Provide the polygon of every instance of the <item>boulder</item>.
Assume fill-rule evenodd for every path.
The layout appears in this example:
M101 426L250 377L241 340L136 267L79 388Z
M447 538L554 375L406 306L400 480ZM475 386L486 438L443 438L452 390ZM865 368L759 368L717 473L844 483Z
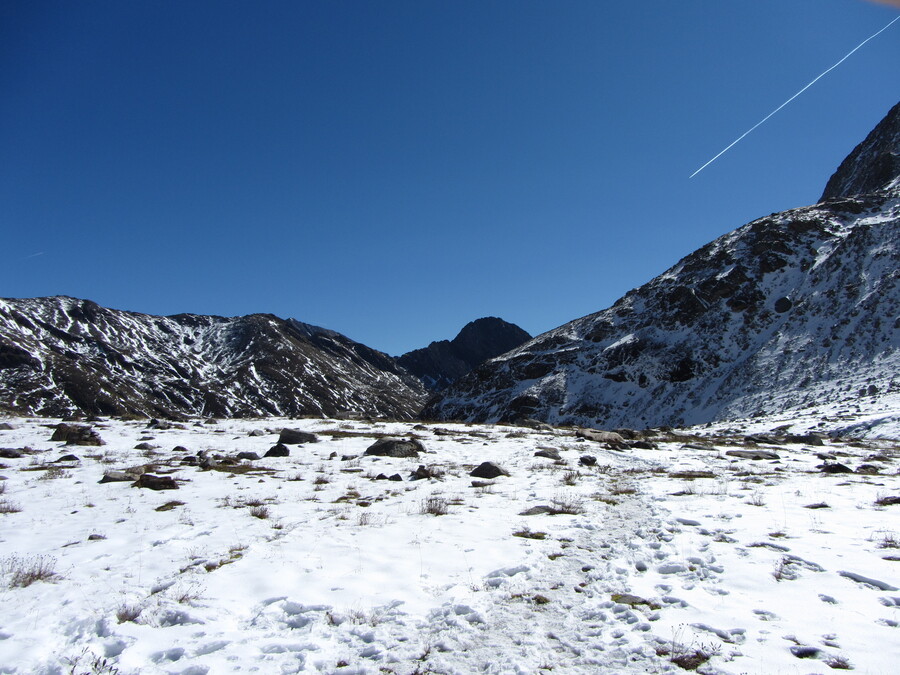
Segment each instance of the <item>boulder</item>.
M265 435L264 431L260 429L254 429L254 430L249 431L248 436L253 437L260 437Z
M53 442L64 442L68 445L99 446L104 444L98 433L89 426L79 425L71 425L64 423L59 423L56 428L50 440Z
M583 466L596 466L597 460L594 456L590 455L582 455L579 460L579 464Z
M625 439L619 433L592 429L579 429L575 432L577 437L592 441L606 443L620 447L626 447Z
M295 445L307 443L313 443L318 442L318 438L315 434L294 429L283 428L280 433L278 443L288 445Z
M490 462L484 462L477 467L469 474L471 477L487 479L493 479L502 476L509 476L509 473L494 463Z
M250 461L259 460L260 458L258 454L254 452L242 451L237 454L236 456L238 460L248 460Z
M141 442L136 445L134 449L144 451L154 450L158 447L146 442Z
M13 459L20 458L24 455L20 450L9 448L0 448L0 458L9 459Z
M71 462L80 462L80 458L73 454L66 454L55 460L55 463L66 462L66 463Z
M178 486L174 479L168 476L159 476L145 473L140 476L132 485L132 487L145 488L156 490L165 490L178 489Z
M265 453L264 457L286 457L290 455L290 449L286 445L282 443L278 443L271 448Z
M725 453L728 457L729 456L753 460L773 460L780 459L780 456L774 452L763 450L730 450Z
M534 457L541 457L550 459L555 460L561 460L561 457L557 449L549 448L541 448L534 453Z
M837 463L826 463L817 467L824 473L832 474L841 473L853 473L852 469L843 464Z
M374 443L365 451L365 455L374 456L384 456L402 458L417 457L419 453L425 451L424 447L419 441L414 439L383 438L378 440Z
M135 480L136 475L121 471L106 471L100 481L98 481L100 484L112 482L131 482Z

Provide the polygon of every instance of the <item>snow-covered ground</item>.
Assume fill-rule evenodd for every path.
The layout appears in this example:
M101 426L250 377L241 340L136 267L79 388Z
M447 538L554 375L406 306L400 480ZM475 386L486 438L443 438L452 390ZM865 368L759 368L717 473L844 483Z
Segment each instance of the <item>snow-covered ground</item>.
M826 413L801 419L765 419L664 433L649 439L656 448L613 450L564 429L540 431L518 427L321 420L229 420L148 430L146 420L96 422L105 446L71 446L49 440L59 420L7 418L0 448L25 450L0 462L0 673L477 673L666 673L697 665L705 673L823 673L846 666L862 673L896 673L900 659L900 506L900 443L883 439L747 444L743 438L791 423L791 434L820 427ZM313 432L320 442L291 447L291 454L205 469L180 463L185 455L265 454L283 426ZM362 456L378 436L417 437L428 452L410 459ZM179 489L156 491L121 482L97 483L105 473L143 466L152 474L174 477ZM834 410L825 426L851 429L864 436L897 429L889 413L861 420ZM469 471L486 460L498 463L510 473L473 488ZM852 469L869 464L875 473L822 473L822 452ZM779 459L745 459L726 452L749 449L774 451ZM439 477L409 480L420 464ZM534 457L537 450L557 450L561 459ZM553 513L521 515L536 505L550 507ZM597 458L594 467L579 464L585 454ZM403 481L374 480L399 473ZM78 460L55 461L72 452Z

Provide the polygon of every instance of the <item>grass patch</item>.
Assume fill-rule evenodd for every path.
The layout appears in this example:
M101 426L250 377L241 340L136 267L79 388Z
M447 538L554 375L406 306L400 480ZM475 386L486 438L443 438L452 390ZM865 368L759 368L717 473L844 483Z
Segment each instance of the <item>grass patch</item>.
M54 580L58 576L55 571L56 559L51 556L40 555L25 557L15 556L6 557L0 564L0 570L9 576L8 588L25 588L39 581L45 582Z
M0 514L15 513L21 512L22 510L21 506L17 503L11 501L7 499L0 499Z
M527 527L523 527L523 528L513 533L513 536L523 538L539 540L543 540L547 538L547 533L543 532L538 532L532 531Z
M433 495L422 500L420 507L420 513L424 515L432 515L437 516L446 515L449 511L449 501L445 498Z

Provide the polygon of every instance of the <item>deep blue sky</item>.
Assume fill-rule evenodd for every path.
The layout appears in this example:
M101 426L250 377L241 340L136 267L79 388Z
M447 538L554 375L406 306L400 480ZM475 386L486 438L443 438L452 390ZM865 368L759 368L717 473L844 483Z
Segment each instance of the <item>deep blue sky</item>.
M159 314L187 312L229 315L268 312L326 326L394 355L451 336L468 321L483 315L501 316L536 334L605 307L713 238L771 212L815 202L838 164L900 98L900 22L884 33L692 180L694 170L898 13L896 9L859 0L798 0L598 2L593 0L228 2L224 1L36 1L0 3L0 297L70 294L116 308Z

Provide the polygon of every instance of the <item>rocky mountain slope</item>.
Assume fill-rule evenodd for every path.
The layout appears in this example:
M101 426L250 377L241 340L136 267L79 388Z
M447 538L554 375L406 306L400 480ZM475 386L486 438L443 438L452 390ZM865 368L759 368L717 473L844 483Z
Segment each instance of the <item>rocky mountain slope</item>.
M152 415L262 416L338 415L342 412L407 419L416 413L427 395L420 382L399 367L392 358L329 330L264 314L230 318L194 315L163 317L107 309L89 301L63 297L0 300L0 403L25 413L46 415L138 413Z
M494 421L533 417L555 423L643 427L671 424L694 424L831 403L857 406L900 388L900 108L898 104L831 177L821 203L758 219L708 244L645 285L626 294L610 308L559 327L486 364L450 387L422 412L424 418Z
M397 360L402 366L421 379L428 388L435 391L442 390L486 360L500 355L520 345L530 339L531 335L519 327L496 317L486 317L468 323L452 341L444 340L432 342L428 347L412 351L400 356Z

